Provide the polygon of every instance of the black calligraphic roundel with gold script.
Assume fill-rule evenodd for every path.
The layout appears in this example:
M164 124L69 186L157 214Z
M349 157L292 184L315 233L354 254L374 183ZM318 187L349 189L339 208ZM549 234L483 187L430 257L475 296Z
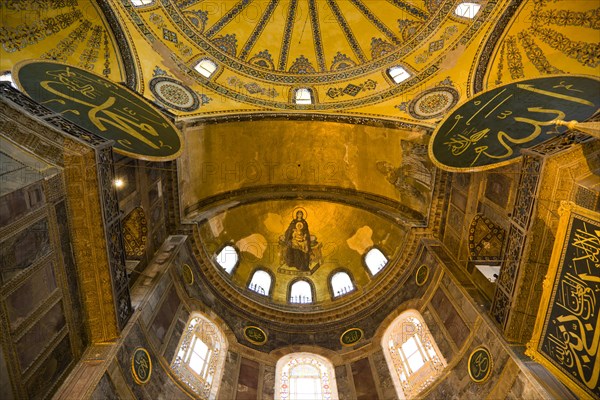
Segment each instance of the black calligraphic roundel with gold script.
M347 330L340 336L340 343L344 346L351 346L353 345L362 339L364 335L364 332L359 328L351 328Z
M475 349L471 354L468 361L468 372L471 379L475 382L479 383L483 382L488 379L492 371L493 364L492 363L492 357L490 353L487 348L481 346Z
M584 122L598 111L600 106L600 78L589 76L565 75L554 75L546 77L517 81L482 92L460 105L442 121L434 132L429 144L429 156L436 166L445 170L459 172L468 172L493 168L508 164L521 156L521 150L532 147L567 131L566 127L556 125L555 120Z
M244 334L247 340L252 343L256 345L264 345L267 341L267 334L260 328L256 326L248 326L244 328Z
M14 66L12 76L19 88L36 102L63 116L67 120L94 134L106 139L114 140L114 151L134 158L152 161L166 161L174 159L182 152L182 137L177 128L154 107L144 99L125 87L93 73L71 66L47 60L27 60Z
M135 382L141 385L147 383L150 379L152 371L152 364L150 356L147 350L140 347L136 348L132 356L131 362L132 374Z

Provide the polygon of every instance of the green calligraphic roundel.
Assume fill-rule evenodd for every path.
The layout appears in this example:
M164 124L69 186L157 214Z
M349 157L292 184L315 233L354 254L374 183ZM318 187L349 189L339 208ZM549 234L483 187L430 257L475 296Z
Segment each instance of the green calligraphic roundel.
M183 144L182 136L176 127L145 99L125 87L93 73L71 66L47 60L28 60L14 66L12 75L19 88L36 102L59 114L67 120L92 133L106 139L114 140L114 151L138 159L154 161L166 161L174 159L182 152Z
M147 383L150 379L152 371L152 364L150 356L147 350L140 347L135 349L131 360L131 364L132 374L134 379L137 384L143 384Z
M540 78L517 81L482 92L457 107L440 123L430 139L429 148L429 156L436 166L449 171L468 172L493 168L508 164L521 156L521 150L532 147L565 132L568 128L556 125L556 120L584 122L598 111L600 106L600 78L589 76L563 75L553 75Z
M351 346L353 345L362 339L364 335L364 332L359 328L351 328L347 330L340 336L340 343L344 346Z
M493 365L492 362L492 358L487 348L483 347L477 347L471 354L468 361L468 371L469 375L473 381L479 383L483 382L487 380L491 374Z
M267 341L267 335L261 328L254 326L248 326L244 328L244 334L247 340L252 343L256 345L264 345Z

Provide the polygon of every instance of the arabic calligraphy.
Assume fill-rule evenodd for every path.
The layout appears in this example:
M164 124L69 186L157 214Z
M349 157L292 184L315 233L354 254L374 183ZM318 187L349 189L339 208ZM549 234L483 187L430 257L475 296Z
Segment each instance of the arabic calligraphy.
M181 141L180 134L170 122L147 102L125 88L87 71L70 66L48 61L36 61L18 64L13 75L17 77L17 82L23 91L39 103L60 114L66 119L93 133L106 139L114 140L115 150L129 156L158 161L173 159L181 152Z
M150 378L152 370L152 365L149 353L143 348L137 348L134 353L132 357L132 373L135 381L139 384L144 384L148 382Z
M340 341L342 345L347 346L353 345L354 344L358 342L363 336L363 332L361 329L357 328L351 328L347 330L340 336Z
M521 150L535 145L566 131L564 127L557 125L557 120L571 119L583 121L595 114L600 107L600 78L564 75L547 77L511 83L479 94L460 106L441 123L434 133L430 142L429 155L438 167L452 171L465 170L486 169L506 164L520 156Z
M492 362L491 355L487 349L483 347L479 347L472 352L469 358L468 365L468 371L470 376L472 380L479 383L484 381L490 376L492 367Z
M249 326L244 329L244 334L249 341L254 344L258 345L262 345L266 343L267 341L267 336L265 332L261 329L255 326Z
M590 392L600 398L600 358L598 354L600 343L600 309L597 298L600 294L600 222L583 217L573 213L561 262L560 271L555 282L556 290L547 315L547 327L541 342L541 350L568 375L575 379Z

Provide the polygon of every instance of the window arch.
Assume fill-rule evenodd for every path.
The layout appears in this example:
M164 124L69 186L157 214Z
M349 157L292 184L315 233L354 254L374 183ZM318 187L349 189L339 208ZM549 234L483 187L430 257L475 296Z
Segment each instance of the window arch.
M216 399L224 367L227 350L227 343L224 335L218 327L204 316L195 314L190 320L182 335L179 345L179 350L172 361L170 366L172 371L177 375L182 382L188 386L203 399Z
M310 283L304 280L298 280L293 283L290 287L289 298L289 303L296 303L305 304L313 302L313 298L312 287Z
M394 66L389 68L387 72L390 77L394 82L398 84L410 78L411 74L404 68L400 66Z
M295 92L294 93L293 100L295 104L305 105L309 105L314 103L314 99L313 92L311 88L298 88L293 91Z
M214 73L217 69L217 64L213 61L207 58L202 58L204 59L199 60L197 64L194 67L194 69L206 78L210 78Z
M388 258L384 255L382 251L375 247L372 248L365 254L364 261L372 276L374 276L386 266L388 262Z
M337 388L334 369L330 361L323 357L312 353L303 352L289 354L279 359L276 365L275 394L275 398L282 400L309 400L320 399L333 400L338 399Z
M236 248L230 245L225 245L216 256L215 260L228 274L232 274L239 261L239 254Z
M399 399L412 398L427 388L441 373L446 366L446 362L431 335L420 313L415 310L408 310L399 315L386 330L382 339L382 347Z
M255 292L265 296L269 296L272 283L272 278L270 274L266 271L258 269L253 274L250 282L248 288Z
M333 273L330 279L330 283L332 292L334 298L342 296L355 290L355 287L350 276L347 272L341 271Z
M465 18L473 19L479 11L481 7L481 5L477 3L471 2L461 2L456 8L454 12L457 16Z
M153 0L131 0L132 5L136 7L140 7L150 5L155 1Z

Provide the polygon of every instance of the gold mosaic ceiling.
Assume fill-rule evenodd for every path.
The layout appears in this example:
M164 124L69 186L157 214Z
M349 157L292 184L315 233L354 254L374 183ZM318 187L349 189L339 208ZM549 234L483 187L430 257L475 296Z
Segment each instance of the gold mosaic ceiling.
M430 129L457 103L488 87L516 79L563 71L585 74L598 74L598 13L596 0L559 1L473 0L482 6L473 20L454 13L460 0L170 0L156 0L136 8L131 0L40 0L31 2L11 0L2 2L0 68L7 71L18 61L34 58L54 59L85 68L127 84L183 119L221 119L239 115L309 114L361 123L378 120L406 127L422 126ZM314 105L295 105L291 98L296 87L310 87L314 94ZM213 59L219 67L208 80L192 68L203 58ZM410 78L399 84L393 82L385 71L399 64L411 74Z
M128 38L134 41L141 75L140 89L186 119L249 113L313 113L387 119L397 122L417 122L429 126L467 93L465 69L455 63L458 55L475 58L478 48L469 44L478 42L494 25L489 22L498 18L507 2L481 2L482 7L474 19L459 16L454 13L459 2L452 0L373 0L228 0L222 1L158 0L146 6L132 7L128 0L115 1ZM297 87L307 87L313 90L314 105L296 105L291 99ZM217 64L217 71L208 80L193 68L202 58L209 58ZM400 65L411 74L410 78L400 84L395 83L386 72L390 67ZM409 112L409 102L416 95L428 91L436 92L416 107L417 111Z
M146 6L134 7L131 0L10 0L1 2L0 71L10 70L18 61L37 58L54 59L98 73L128 85L177 116L183 123L187 149L179 161L181 207L185 218L224 223L225 229L217 233L203 225L204 240L242 245L245 238L258 234L275 247L266 253L274 262L263 266L277 274L282 260L277 254L278 241L296 206L310 210L307 220L316 239L340 244L336 259L324 257L323 268L314 273L324 277L339 267L348 268L360 286L369 286L360 255L349 242L366 224L373 233L370 240L393 258L411 245L410 232L432 225L430 217L435 171L420 174L430 180L408 183L417 158L428 172L430 166L419 151L427 144L428 131L453 105L484 89L518 79L563 72L599 76L599 47L600 13L597 0L472 0L483 6L473 20L453 14L460 0L155 0ZM291 94L296 87L310 87L314 92L315 104L303 106L292 103ZM213 59L219 67L208 80L192 68L202 58ZM385 72L396 64L406 69L412 76L398 85ZM243 287L257 264L242 264L233 280ZM277 117L314 120L238 123L240 119ZM385 237L392 220L402 225L393 237ZM265 222L271 213L282 221L277 229ZM330 297L319 279L317 300ZM277 286L277 302L284 302L283 286ZM288 282L296 275L287 275L279 282ZM345 221L338 229L331 229L337 221ZM247 221L238 227L235 219ZM209 125L202 122L229 122Z

